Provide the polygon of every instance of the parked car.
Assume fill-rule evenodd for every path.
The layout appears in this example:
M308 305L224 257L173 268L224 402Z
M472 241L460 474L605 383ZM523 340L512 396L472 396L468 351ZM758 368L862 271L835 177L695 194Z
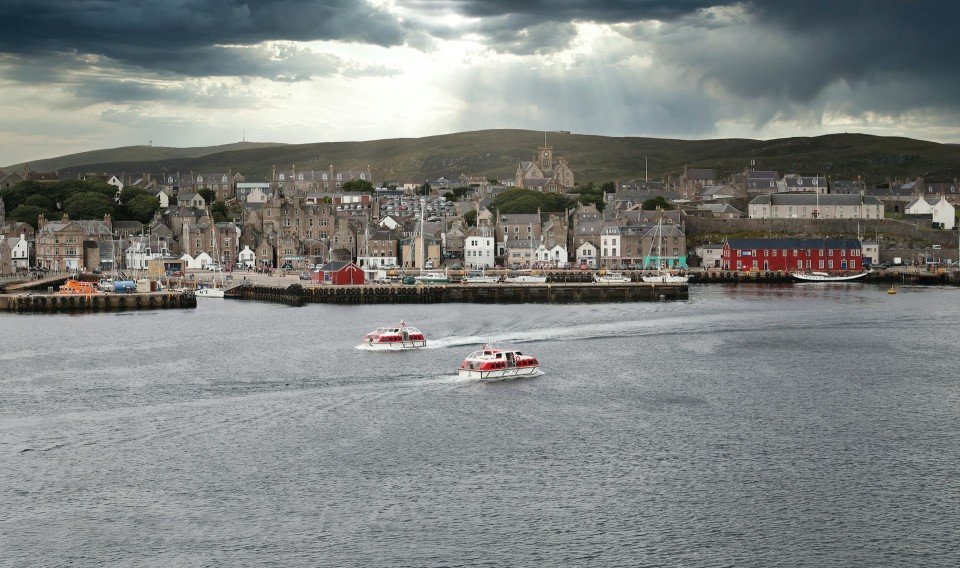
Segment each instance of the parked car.
M302 280L311 280L312 276L308 273L307 272L303 272L299 274L299 279Z
M416 283L416 279L412 276L404 276L402 279L402 284L409 285L417 284Z
M281 269L291 269L293 268L292 263L291 263L287 262L289 263L284 263L281 267Z

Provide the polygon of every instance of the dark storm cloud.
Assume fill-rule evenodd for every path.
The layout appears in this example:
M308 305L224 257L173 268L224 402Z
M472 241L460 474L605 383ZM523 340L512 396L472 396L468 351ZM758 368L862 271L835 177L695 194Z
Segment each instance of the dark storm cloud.
M853 115L876 112L895 115L916 108L959 109L960 97L951 96L960 88L960 62L955 45L956 27L960 19L960 3L955 0L762 0L733 1L663 0L535 0L521 3L514 0L424 0L411 3L423 9L444 10L479 19L475 30L492 49L519 54L550 53L569 45L575 33L563 27L575 21L623 24L628 35L650 48L658 64L685 71L689 80L719 86L728 96L757 103L758 124L774 117L821 110L827 106L840 107ZM848 100L826 100L838 84L844 87ZM651 19L661 22L656 28L642 24ZM886 96L877 90L896 92L899 96Z
M657 40L657 50L666 63L695 71L737 97L750 100L778 100L807 105L828 102L821 100L832 86L841 84L857 95L842 103L850 113L873 112L896 113L912 108L927 107L958 108L960 99L944 97L944 93L955 92L960 85L960 62L953 44L956 22L960 21L960 3L953 1L927 1L861 0L857 1L755 2L746 5L749 20L725 27L699 30L694 17L687 28ZM876 96L871 90L896 89L901 96L894 98Z
M239 54L216 46L250 46L273 40L336 40L388 46L403 44L405 32L395 17L361 0L42 0L3 0L0 4L0 18L4 31L0 36L0 52L28 57L56 53L90 54L104 56L121 64L190 75L256 75L271 78L276 74L264 68L270 60L254 61L252 52Z

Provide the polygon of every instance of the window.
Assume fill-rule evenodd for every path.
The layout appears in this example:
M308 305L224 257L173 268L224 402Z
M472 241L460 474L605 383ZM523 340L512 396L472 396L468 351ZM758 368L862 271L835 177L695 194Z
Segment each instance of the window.
M818 265L820 269L823 269L824 267L824 260L820 259Z
M828 267L829 269L833 269L834 267L834 262L832 259L828 261ZM822 265L822 262L821 263Z

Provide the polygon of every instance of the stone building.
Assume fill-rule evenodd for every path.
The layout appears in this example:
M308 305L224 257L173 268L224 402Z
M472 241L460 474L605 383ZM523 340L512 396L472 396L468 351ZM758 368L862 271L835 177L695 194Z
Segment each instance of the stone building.
M195 194L202 189L208 189L215 192L217 201L225 201L236 196L236 184L245 180L241 174L229 170L225 172L208 172L181 174L180 172L167 174L164 180L166 186L177 190L180 195L187 194Z
M835 194L793 193L781 193L757 196L749 202L748 216L752 219L884 219L884 205L878 198L870 196Z
M339 192L345 182L356 180L368 181L373 185L374 179L370 166L361 170L346 170L336 169L331 164L327 170L299 170L294 166L289 170L278 171L274 168L272 175L270 187L274 190L278 189L287 197L303 197L309 193L322 192Z
M37 266L47 270L60 271L92 270L100 265L100 243L112 243L112 229L110 216L106 215L103 220L72 220L66 215L59 221L48 221L41 215L38 221L39 228L37 233L35 248Z
M545 145L538 148L536 158L532 161L521 161L518 165L515 176L515 185L519 188L537 189L541 191L561 193L573 188L575 184L573 171L564 157L554 157L554 150L552 146Z

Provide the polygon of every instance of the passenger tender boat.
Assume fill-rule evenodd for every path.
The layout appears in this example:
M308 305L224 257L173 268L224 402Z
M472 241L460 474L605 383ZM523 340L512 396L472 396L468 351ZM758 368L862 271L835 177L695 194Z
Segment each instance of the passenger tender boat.
M791 276L796 279L803 282L844 282L856 280L864 277L871 272L869 270L858 274L850 275L831 275L825 272L791 273Z
M370 350L404 350L421 348L426 346L426 340L424 335L419 329L407 326L402 320L399 326L378 328L374 331L363 336L362 342L359 348Z
M471 353L461 364L458 370L458 374L460 378L487 380L499 380L511 378L536 375L539 371L539 362L535 357L523 355L520 351L504 349L495 349L485 345L481 350Z

